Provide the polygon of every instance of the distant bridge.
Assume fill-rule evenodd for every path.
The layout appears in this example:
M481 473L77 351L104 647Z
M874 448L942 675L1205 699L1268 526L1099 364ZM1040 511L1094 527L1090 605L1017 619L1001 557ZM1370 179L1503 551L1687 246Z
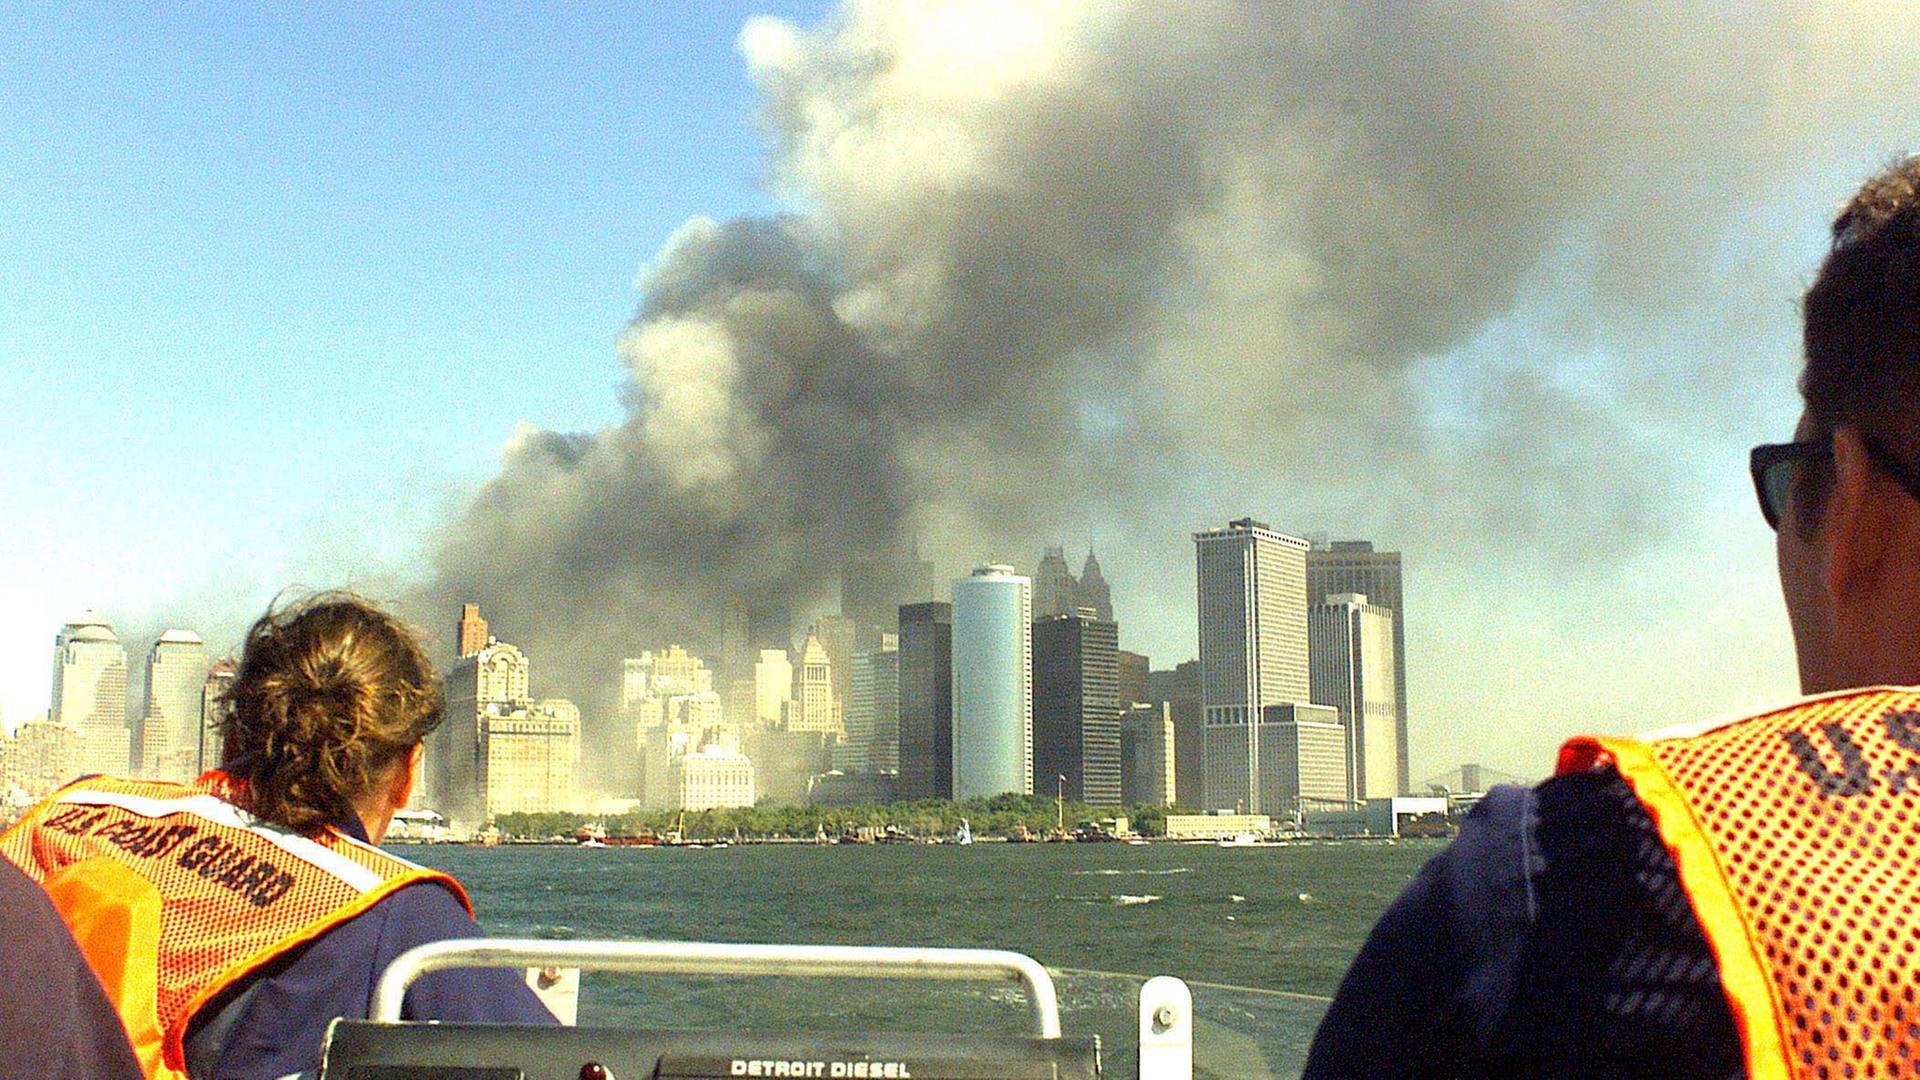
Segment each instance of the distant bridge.
M1497 784L1509 784L1530 785L1538 781L1537 777L1523 777L1476 763L1466 763L1452 770L1422 782L1418 787L1421 791L1443 790L1449 792L1479 792Z

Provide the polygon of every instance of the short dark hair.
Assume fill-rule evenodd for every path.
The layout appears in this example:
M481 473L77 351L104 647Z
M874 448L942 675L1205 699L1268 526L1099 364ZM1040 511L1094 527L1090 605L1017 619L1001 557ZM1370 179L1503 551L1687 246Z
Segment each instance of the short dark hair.
M1901 459L1912 463L1920 454L1920 154L1891 163L1863 185L1833 221L1831 247L1803 302L1805 366L1800 383L1811 435L1817 438L1845 425L1875 439ZM1794 499L1803 531L1819 519L1830 476L1830 466L1820 461L1805 469Z

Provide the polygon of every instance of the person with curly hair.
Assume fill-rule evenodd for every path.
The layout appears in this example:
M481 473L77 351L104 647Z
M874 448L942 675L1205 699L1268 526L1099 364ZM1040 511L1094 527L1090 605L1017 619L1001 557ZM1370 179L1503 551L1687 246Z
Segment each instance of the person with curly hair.
M377 847L421 776L425 740L444 715L440 684L415 631L375 605L351 594L327 593L269 612L250 628L228 700L222 767L187 785L89 776L62 789L0 838L0 853L43 886L107 991L148 1077L279 1078L317 1068L325 1028L335 1017L367 1017L376 978L398 954L429 941L480 935L464 890L451 876L414 865ZM403 1014L410 1019L534 1023L554 1020L528 987L510 971L447 971L423 977L407 993Z

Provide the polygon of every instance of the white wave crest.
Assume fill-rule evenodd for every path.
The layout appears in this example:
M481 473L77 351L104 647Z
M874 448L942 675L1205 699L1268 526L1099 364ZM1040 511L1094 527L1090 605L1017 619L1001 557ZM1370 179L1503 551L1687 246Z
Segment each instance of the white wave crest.
M1166 876L1193 873L1192 867L1177 867L1165 869L1139 868L1105 868L1073 871L1078 876Z

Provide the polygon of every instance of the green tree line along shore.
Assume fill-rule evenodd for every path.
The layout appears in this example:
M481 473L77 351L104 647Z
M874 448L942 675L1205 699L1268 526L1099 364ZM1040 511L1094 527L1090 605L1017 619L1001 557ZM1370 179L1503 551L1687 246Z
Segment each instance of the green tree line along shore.
M1056 828L1056 800L1040 796L1003 795L960 802L930 800L878 805L805 807L766 805L683 812L660 810L639 810L612 815L569 813L510 813L498 815L493 823L503 836L518 839L570 838L588 824L603 826L609 836L664 835L679 829L687 839L750 838L810 838L822 832L830 836L862 828L885 829L888 825L913 836L934 838L954 836L965 818L975 835L1013 835L1021 826L1036 836ZM1164 835L1166 814L1187 812L1178 807L1142 806L1129 808L1095 807L1068 801L1061 819L1069 832L1080 825L1125 815L1133 831L1150 836Z

